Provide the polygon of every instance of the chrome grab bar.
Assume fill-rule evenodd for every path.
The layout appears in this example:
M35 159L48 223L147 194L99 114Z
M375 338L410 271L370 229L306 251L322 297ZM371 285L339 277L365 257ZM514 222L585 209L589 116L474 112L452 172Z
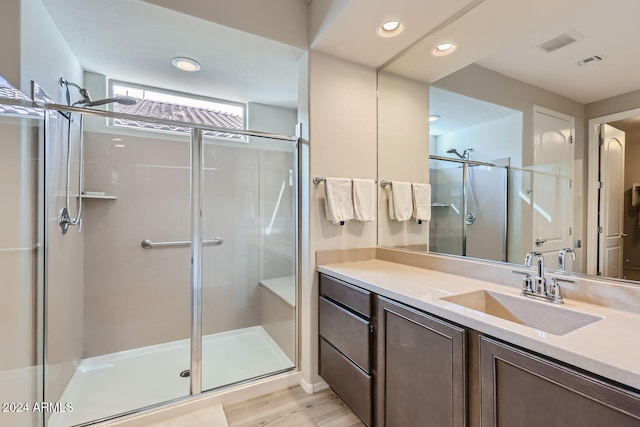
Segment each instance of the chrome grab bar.
M189 241L160 242L154 242L149 239L146 239L141 242L142 249L148 249L168 247L190 247L191 242ZM223 244L224 240L217 236L214 240L205 240L201 242L205 246L219 246Z

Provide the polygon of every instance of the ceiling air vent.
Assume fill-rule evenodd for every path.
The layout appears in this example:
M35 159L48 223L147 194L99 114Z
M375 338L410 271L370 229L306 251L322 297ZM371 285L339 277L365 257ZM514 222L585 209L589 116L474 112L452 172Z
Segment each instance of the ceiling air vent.
M596 63L602 61L605 57L601 55L594 55L594 56L587 58L584 59L578 62L579 67L580 66L584 66Z
M545 51L549 53L559 49L577 41L583 38L579 34L572 30L570 30L558 36L537 46Z

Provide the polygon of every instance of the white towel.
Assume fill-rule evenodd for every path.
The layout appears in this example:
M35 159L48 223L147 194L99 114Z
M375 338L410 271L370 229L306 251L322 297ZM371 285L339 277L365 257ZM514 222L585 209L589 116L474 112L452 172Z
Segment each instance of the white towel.
M325 207L327 219L335 224L340 224L353 218L352 183L350 179L344 178L336 178L326 177L325 186Z
M431 217L431 186L428 184L424 184L412 183L413 197L413 213L412 218L418 221L430 221Z
M398 221L405 221L410 219L413 211L411 184L407 182L402 182L394 181L391 185L391 195L389 198L389 218Z
M352 179L353 191L354 220L368 222L375 220L376 212L376 193L377 189L375 180L367 179Z

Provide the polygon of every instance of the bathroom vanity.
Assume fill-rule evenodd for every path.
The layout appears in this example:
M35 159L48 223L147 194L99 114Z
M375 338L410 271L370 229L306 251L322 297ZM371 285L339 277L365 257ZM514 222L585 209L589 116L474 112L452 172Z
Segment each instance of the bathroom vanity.
M319 256L320 289L319 306L319 345L320 375L368 426L588 426L640 426L640 347L634 339L640 326L640 314L609 306L592 304L568 298L562 307L518 295L519 277L508 271L491 271L489 281L374 258L340 262ZM457 268L468 276L475 270L478 278L487 274L486 266L461 260ZM634 290L613 288L611 292L613 302L621 292L628 292L626 298L635 296ZM579 294L579 283L570 288L571 297ZM513 286L502 284L495 277L513 281Z

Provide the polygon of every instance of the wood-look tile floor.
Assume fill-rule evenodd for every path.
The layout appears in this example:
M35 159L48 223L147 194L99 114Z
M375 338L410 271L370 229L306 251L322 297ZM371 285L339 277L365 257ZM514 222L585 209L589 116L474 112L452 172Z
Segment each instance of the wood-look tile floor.
M300 387L294 387L289 389L277 392L257 398L224 407L228 425L234 427L364 427L364 425L354 413L342 402L338 396L329 389L313 394L308 394Z

